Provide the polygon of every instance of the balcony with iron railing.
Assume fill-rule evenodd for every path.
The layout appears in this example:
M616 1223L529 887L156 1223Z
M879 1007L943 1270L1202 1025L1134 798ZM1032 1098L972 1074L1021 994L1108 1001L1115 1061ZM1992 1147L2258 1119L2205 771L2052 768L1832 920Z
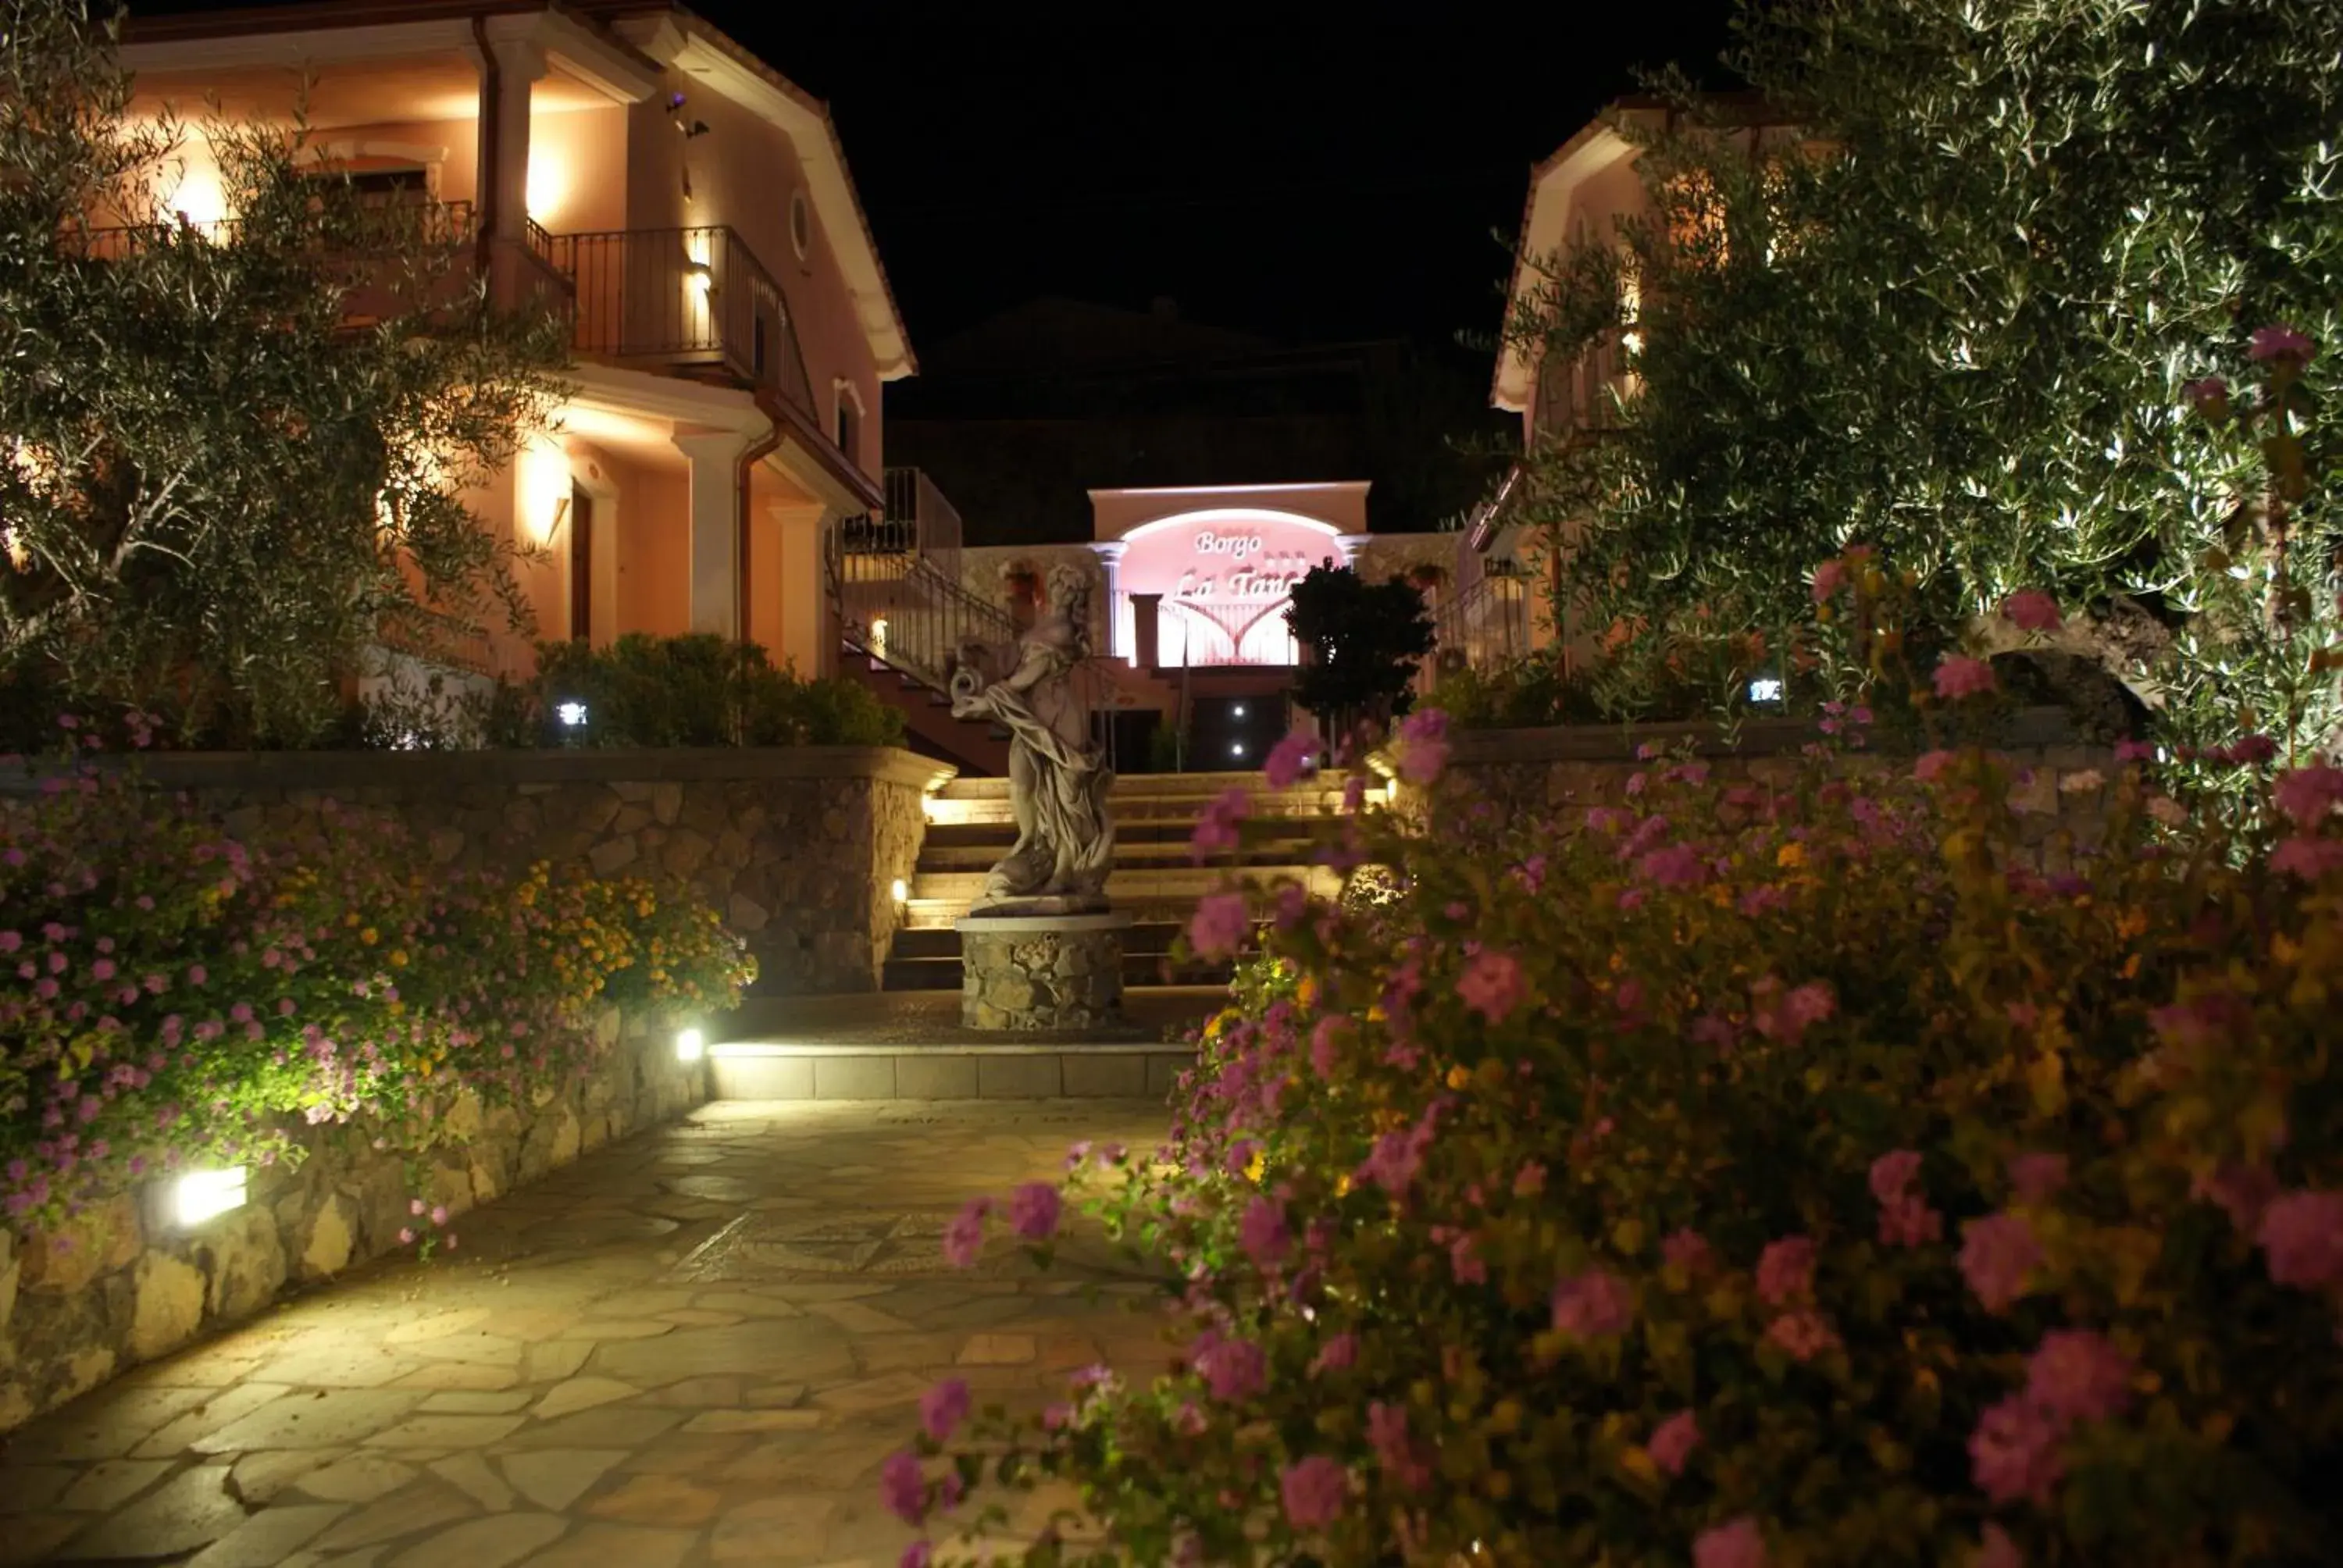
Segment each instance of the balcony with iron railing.
M794 321L781 287L735 230L722 226L554 235L546 237L548 261L568 286L576 352L620 365L674 369L766 389L821 427Z
M1543 439L1564 439L1599 436L1618 427L1619 398L1627 389L1628 373L1624 329L1612 328L1601 334L1575 357L1547 356L1540 364L1533 417L1534 429Z

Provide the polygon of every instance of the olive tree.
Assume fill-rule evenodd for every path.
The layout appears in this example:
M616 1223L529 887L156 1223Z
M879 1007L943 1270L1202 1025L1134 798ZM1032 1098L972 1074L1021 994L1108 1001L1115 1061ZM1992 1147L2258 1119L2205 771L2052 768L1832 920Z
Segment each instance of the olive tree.
M1715 628L1774 633L1810 621L1813 566L1859 542L1916 574L1925 615L1914 636L2008 648L2024 638L2105 669L2186 738L2266 729L2297 748L2334 735L2338 511L2322 487L2335 447L2317 420L2343 323L2343 59L2322 8L2273 0L1780 0L1745 6L1736 60L1774 129L1751 138L1749 106L1674 92L1685 111L1663 133L1637 136L1649 216L1545 257L1508 331L1530 352L1574 357L1605 333L1622 336L1634 378L1604 439L1552 442L1528 457L1521 513L1564 551L1571 606L1625 644L1645 646ZM2056 633L2026 635L1995 612L2007 594L2045 588L2068 608ZM2268 418L2231 418L2205 396L2212 377L2246 389ZM2274 475L2267 460L2282 433L2297 472Z
M508 542L483 528L462 499L548 411L566 349L558 320L493 311L475 275L471 237L437 208L370 206L346 178L321 174L300 133L223 126L207 128L234 219L201 229L174 216L167 199L186 165L183 125L131 115L133 84L117 60L112 23L94 20L84 0L0 0L0 674L18 712L61 703L134 706L159 716L185 739L299 745L326 732L372 649L478 634L492 618L526 626Z

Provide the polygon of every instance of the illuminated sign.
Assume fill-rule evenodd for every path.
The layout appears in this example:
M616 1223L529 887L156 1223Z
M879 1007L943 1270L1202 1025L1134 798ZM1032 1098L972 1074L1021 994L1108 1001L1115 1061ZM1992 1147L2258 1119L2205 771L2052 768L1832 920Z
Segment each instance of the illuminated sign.
M1293 664L1299 656L1282 618L1293 585L1312 568L1331 558L1339 564L1348 557L1339 528L1293 513L1217 509L1159 519L1126 534L1116 586L1125 603L1118 607L1117 648L1128 651L1135 645L1128 600L1131 595L1160 595L1158 656L1163 665Z

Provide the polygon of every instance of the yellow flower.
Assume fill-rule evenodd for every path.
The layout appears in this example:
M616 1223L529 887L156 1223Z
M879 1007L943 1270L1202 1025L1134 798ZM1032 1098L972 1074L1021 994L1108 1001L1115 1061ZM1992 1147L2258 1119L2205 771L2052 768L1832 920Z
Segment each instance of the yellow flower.
M1256 1150L1246 1166L1245 1174L1248 1180L1257 1184L1262 1180L1265 1168L1265 1156L1261 1151Z
M1473 1074L1462 1065L1452 1067L1447 1074L1445 1081L1449 1090L1461 1091L1470 1086L1473 1081Z
M1799 868L1805 864L1806 858L1805 847L1801 842L1793 841L1783 844L1775 857L1776 865L1783 868Z
M376 944L378 940L378 933L376 928L368 925L360 933L360 939L363 944L371 946Z

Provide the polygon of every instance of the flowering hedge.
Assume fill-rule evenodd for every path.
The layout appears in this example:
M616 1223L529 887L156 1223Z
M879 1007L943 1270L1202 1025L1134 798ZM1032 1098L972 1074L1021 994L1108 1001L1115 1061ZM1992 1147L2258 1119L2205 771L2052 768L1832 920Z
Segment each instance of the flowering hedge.
M2326 1561L2343 1529L2343 772L2315 761L2277 769L2260 749L2231 759L2260 782L2267 838L2177 839L2137 750L2109 779L2099 843L2026 848L2008 763L1979 749L1899 761L1814 754L1791 779L1724 783L1696 762L1654 758L1619 807L1500 820L1444 779L1439 721L1423 715L1399 747L1436 834L1375 809L1351 819L1337 853L1396 869L1380 898L1279 900L1235 1006L1210 1027L1171 1142L1155 1162L1091 1153L1072 1179L1127 1242L1172 1265L1173 1372L1150 1382L1095 1372L1035 1423L992 1412L966 1425L964 1392L946 1384L890 1475L890 1503L939 1537L984 1521L982 1486L1071 1480L1105 1536L1042 1545L1030 1562L1338 1564L2187 1563ZM1920 703L1976 699L1990 671L1947 660ZM1199 914L1200 942L1247 940L1219 905ZM1010 1227L1039 1241L1057 1217L1027 1196ZM972 1251L987 1220L964 1215L955 1246ZM1858 555L1834 579L1872 575Z
M420 1150L459 1091L513 1100L589 1066L596 1050L588 1010L602 1001L699 1010L731 1007L754 964L710 910L641 882L558 879L541 864L516 877L435 868L394 820L327 806L320 832L299 839L238 839L187 800L142 789L129 774L84 766L46 778L39 794L0 804L0 1209L10 1221L34 1223L182 1161L268 1161L290 1149L287 1120L367 1121L387 1144Z

